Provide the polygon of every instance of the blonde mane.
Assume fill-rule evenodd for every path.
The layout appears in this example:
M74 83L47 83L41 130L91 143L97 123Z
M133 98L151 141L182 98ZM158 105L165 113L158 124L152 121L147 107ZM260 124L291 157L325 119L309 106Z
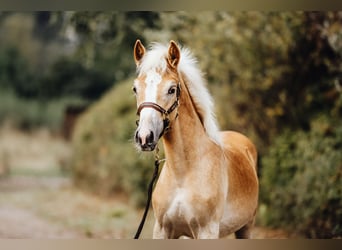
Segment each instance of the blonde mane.
M178 69L180 76L182 76L191 96L197 112L202 122L204 128L209 137L216 143L221 145L218 126L214 112L214 106L212 98L206 87L207 83L197 65L197 61L189 50L185 48L181 48L181 52L180 61L178 65ZM157 43L154 43L143 57L141 63L137 68L138 73L139 75L153 69L157 70L163 73L167 70L167 61L166 61L168 50L168 46Z

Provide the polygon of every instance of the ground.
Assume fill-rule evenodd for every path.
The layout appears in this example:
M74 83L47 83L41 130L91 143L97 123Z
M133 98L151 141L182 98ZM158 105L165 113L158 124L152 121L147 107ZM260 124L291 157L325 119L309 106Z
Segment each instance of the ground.
M36 238L43 239L52 238L56 239L71 238L75 239L90 238L133 238L141 218L143 211L135 209L133 205L129 203L127 197L120 195L109 197L100 197L75 188L69 175L65 173L65 167L72 152L70 144L58 136L51 134L48 130L42 129L30 133L26 133L4 126L0 130L0 238ZM256 226L253 231L253 238L286 238L290 235L283 230L269 229ZM153 219L151 210L140 238L152 238Z

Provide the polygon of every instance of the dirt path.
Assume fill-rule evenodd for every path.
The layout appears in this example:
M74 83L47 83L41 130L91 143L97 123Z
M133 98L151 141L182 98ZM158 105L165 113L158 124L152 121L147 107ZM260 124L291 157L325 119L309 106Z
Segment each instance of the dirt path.
M60 138L53 136L47 129L42 129L28 133L24 133L9 126L4 126L0 128L0 238L85 238L84 232L66 226L62 224L55 223L46 217L42 216L39 206L36 201L39 195L46 193L57 192L70 185L70 180L62 176L60 170L61 165L66 161L70 154L70 146Z
M113 239L131 238L138 223L140 212L136 211L129 203L121 197L103 198L82 191L74 187L68 177L54 176L56 177L28 176L10 176L5 178L0 178L0 238L27 238L56 239L71 238L75 239L90 238L109 238ZM151 230L146 229L144 236L149 238ZM145 228L151 228L151 219L150 217Z
M2 194L0 200L0 238L29 238L52 239L75 238L85 238L85 235L81 232L57 224L43 217L41 214L37 213L37 205L32 204L28 206L24 204L31 199L34 200L35 196L39 190L43 190L46 192L60 189L69 185L69 179L62 177L48 178L24 176L14 176L0 179L0 190Z
M43 219L34 214L26 209L22 209L12 206L5 206L0 208L0 238L27 238L50 239L77 238L85 238L84 234L52 224L51 222Z

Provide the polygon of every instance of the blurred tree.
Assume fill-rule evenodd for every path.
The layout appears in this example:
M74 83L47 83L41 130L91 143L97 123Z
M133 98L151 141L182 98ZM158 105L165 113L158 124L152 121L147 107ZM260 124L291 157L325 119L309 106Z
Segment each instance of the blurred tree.
M161 28L158 24L159 14L154 12L74 12L70 20L80 38L80 45L76 57L81 60L86 68L94 67L99 69L112 75L114 82L125 79L133 73L135 69L134 64L132 64L132 47L137 38L145 39L144 32L147 28L152 29L157 29Z
M95 68L86 69L81 62L66 58L59 58L51 67L47 75L42 79L41 84L45 85L40 88L40 95L42 99L70 96L82 97L87 100L93 101L98 99L102 94L112 86L112 79L109 75Z
M157 27L158 14L151 12L60 12L38 11L40 12L14 13L1 13L0 19L2 26L0 24L0 40L9 45L2 47L0 71L3 80L0 84L9 88L13 88L15 93L26 98L52 98L67 95L79 96L87 99L94 100L98 98L111 86L116 82L124 79L134 72L134 67L131 63L131 49L136 39L145 27L152 28ZM69 49L73 46L75 54ZM25 25L21 25L24 21Z
M65 14L61 12L39 11L35 12L33 12L33 16L34 18L35 24L33 28L33 35L44 41L44 43L48 43L52 41L60 40L63 38L60 34L65 24L65 19L66 21Z
M15 47L5 47L0 49L0 88L3 90L11 90L18 95L24 97L31 97L36 95L37 86L33 74L29 71L28 63L25 59Z
M288 130L276 138L267 155L262 159L263 169L260 185L261 189L260 199L262 203L259 216L261 222L265 225L285 228L294 232L301 233L310 238L329 238L342 236L342 201L341 197L342 193L342 128L340 120L336 120L332 121L330 117L325 114L323 114L311 121L310 126L311 128L309 132L297 131Z
M305 12L303 15L303 24L295 29L296 41L291 47L289 51L289 65L292 66L291 71L282 76L276 83L285 90L286 96L286 103L288 110L280 120L280 124L290 125L294 128L299 128L308 130L310 121L317 113L324 112L330 112L334 106L340 95L335 84L342 81L342 13L336 12ZM339 43L335 45L331 43L332 39L339 39Z

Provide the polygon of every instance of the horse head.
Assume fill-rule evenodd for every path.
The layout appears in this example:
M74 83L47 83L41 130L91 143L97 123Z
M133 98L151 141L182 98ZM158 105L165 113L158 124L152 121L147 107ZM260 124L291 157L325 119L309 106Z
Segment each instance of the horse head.
M180 60L180 49L174 41L171 40L166 55L163 49L147 51L141 42L137 40L134 47L134 57L138 72L138 77L134 80L134 84L132 89L136 97L137 107L137 115L139 116L138 125L135 135L135 141L138 147L143 151L153 151L157 145L158 141L169 128L172 122L177 115L177 110L180 92L180 81L177 67Z

